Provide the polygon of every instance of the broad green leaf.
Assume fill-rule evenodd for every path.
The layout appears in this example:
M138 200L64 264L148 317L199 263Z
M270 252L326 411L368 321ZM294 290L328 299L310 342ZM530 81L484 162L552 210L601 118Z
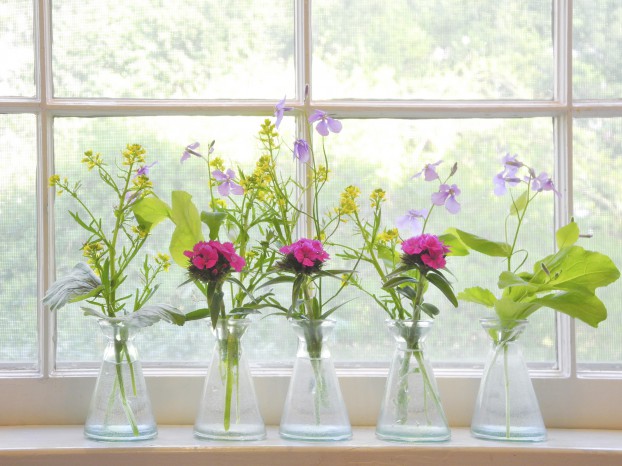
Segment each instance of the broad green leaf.
M207 225L209 229L209 238L212 240L217 240L218 238L220 228L225 220L227 216L225 212L208 212L202 211L200 217L201 221Z
M458 237L462 242L465 245L469 248L486 255L496 257L509 257L511 253L511 246L504 242L494 242L486 239L454 228L451 228L447 230L449 234L452 234Z
M169 248L173 259L179 266L186 267L188 263L188 258L182 253L187 250L191 250L197 242L205 240L201 230L201 223L199 214L197 208L191 200L191 195L183 191L174 191L172 194L172 201L171 218L176 226L172 236Z
M456 297L450 284L442 275L433 273L429 273L426 275L426 279L444 294L454 307L458 307L458 302Z
M514 202L510 208L510 214L515 216L524 211L528 203L529 197L529 191L527 188Z
M528 290L534 292L538 290L539 286L536 284L532 284L527 281L518 275L507 271L505 271L500 274L498 282L498 288L502 289L510 287L518 287L516 286L524 287Z
M570 291L557 294L552 294L533 300L545 307L551 308L583 321L593 327L597 327L599 323L605 320L607 316L607 311L605 306L601 300L595 295L591 293L586 293L579 291Z
M156 197L147 197L138 201L132 206L132 210L140 226L149 231L156 225L167 218L171 218L171 208L162 200Z
M400 254L396 251L390 248L383 244L377 244L376 249L378 254L378 258L381 259L387 268L393 268L400 260Z
M488 290L481 287L473 287L465 289L458 294L458 299L465 301L474 303L481 304L487 307L494 307L495 303L497 299L492 292Z
M517 302L507 297L503 297L495 302L494 307L497 314L501 320L507 320L524 319L540 308L543 305L534 301L521 302Z
M545 283L548 289L574 291L581 290L593 293L597 288L606 286L616 281L620 276L620 272L611 259L607 256L597 252L589 251L577 245L565 248L535 264L534 269L534 277L532 282ZM550 273L550 278L541 270L541 262L545 264Z
M449 232L439 236L439 238L444 244L450 248L450 252L446 255L451 256L464 256L469 255L469 248L460 239L457 235Z
M556 235L556 240L557 248L561 249L565 247L569 247L575 244L579 238L580 231L578 225L572 220L571 222L557 230Z
M199 320L205 318L210 315L210 311L209 308L200 308L202 309L197 309L193 311L186 313L185 316L186 321Z

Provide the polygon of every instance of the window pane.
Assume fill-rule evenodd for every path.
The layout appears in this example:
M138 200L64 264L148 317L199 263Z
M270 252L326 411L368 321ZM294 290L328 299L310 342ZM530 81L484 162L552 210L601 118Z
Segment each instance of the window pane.
M622 267L622 207L619 196L619 174L622 169L622 158L620 154L622 150L622 118L602 119L576 119L573 133L574 139L574 216L580 227L582 232L592 236L580 240L581 245L586 248L602 252L610 256L618 268ZM622 369L622 313L620 307L622 300L622 287L617 283L596 292L608 309L608 319L600 324L597 330L577 321L576 340L577 361L581 370L598 369L597 365L589 363L602 363L604 369Z
M214 153L235 167L237 163L249 174L261 152L258 147L257 134L264 117L129 117L125 118L56 118L54 127L56 173L73 181L83 180L83 187L81 191L97 216L109 221L114 200L95 172L89 172L81 162L83 152L90 149L101 153L107 163L113 164L128 143L139 143L147 149L148 161L158 161L149 174L157 194L169 204L171 190L185 190L192 194L195 203L200 210L206 210L209 200L204 161L193 158L180 165L180 158L185 146L199 140L205 148L212 139L216 140ZM181 328L164 323L159 323L141 332L136 341L143 361L169 361L175 363L205 363L211 353L213 341L207 321L194 321ZM62 309L57 318L57 357L59 367L70 367L72 363L83 361L100 361L103 342L95 319L81 315L79 302ZM57 276L62 276L78 261L84 260L79 249L89 236L68 216L67 209L78 210L70 196L62 195L56 198L55 206L56 224L56 254ZM254 325L244 339L254 362L268 361L275 362L295 354L295 339L283 341L282 335L289 331L283 318L265 318ZM166 302L177 306L185 312L206 306L193 285L178 287L186 278L185 271L173 263L168 273L160 275L161 287L151 302ZM152 255L159 252L167 253L173 228L171 222L164 222L156 228L143 251ZM289 140L293 138L294 120L286 117L280 127ZM137 284L137 276L129 276L125 294L132 293ZM285 166L293 170L295 166L289 154L283 157ZM134 264L140 268L142 258Z
M31 97L35 95L34 66L33 0L3 0L0 6L0 55L2 63L0 67L0 96L25 97Z
M272 1L268 9L264 3L250 0L208 1L159 2L152 0L121 2L114 0L65 0L53 2L54 34L53 66L55 96L60 97L83 97L229 99L248 98L252 99L281 98L285 92L290 96L294 95L293 34L293 0Z
M622 3L615 0L574 0L573 5L573 89L575 98L581 99L618 98L622 97L622 61L619 54L622 49L622 32L619 27L611 27L622 22Z
M513 0L500 2L496 0L465 1L461 0L366 0L362 1L336 0L314 0L313 5L313 58L314 98L323 99L341 98L416 99L551 99L553 94L552 12L551 1L535 0Z
M36 117L32 115L0 115L0 177L3 181L0 185L0 237L3 243L0 252L0 363L12 363L11 367L34 368L38 360L37 342L37 264L36 173L37 153L36 130Z
M382 120L343 120L343 131L326 139L331 178L323 199L324 210L338 206L340 192L350 184L360 187L361 218L370 218L369 194L381 186L387 193L388 201L384 204L383 217L386 227L394 229L396 219L411 209L428 209L431 205L430 195L438 189L439 181L426 182L421 178L411 179L425 164L443 160L438 171L447 173L454 162L458 162L460 168L451 183L456 183L462 191L458 199L462 207L460 214L451 215L439 206L434 209L426 232L440 234L452 226L498 241L504 241L504 221L511 202L509 196L498 197L493 194L492 178L502 169L499 152L509 151L518 153L521 160L540 171L553 172L552 121L546 118L533 119L441 120L418 121ZM478 322L479 318L492 316L492 312L481 306L462 302L455 310L435 288L430 287L426 300L437 305L441 311L431 335L426 341L431 357L443 364L469 367L483 362L488 346L485 334ZM389 337L382 322L388 317L379 306L353 288L346 297L360 297L338 312L337 343L335 352L342 361L371 361L387 359L391 353ZM531 205L518 244L531 252L524 268L531 270L534 261L552 252L553 212L553 196L547 193ZM474 253L465 257L449 257L447 266L455 276L454 285L456 292L471 286L481 286L496 291L498 275L507 266L503 261ZM524 341L525 351L529 360L550 366L556 363L554 314L546 309L532 316ZM379 293L379 280L371 269L362 268L358 275L365 288ZM360 238L349 229L350 220L341 233L341 240L356 248Z

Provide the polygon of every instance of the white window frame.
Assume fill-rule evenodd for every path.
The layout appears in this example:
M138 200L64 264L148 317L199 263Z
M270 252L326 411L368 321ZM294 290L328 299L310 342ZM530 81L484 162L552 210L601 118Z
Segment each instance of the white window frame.
M33 0L35 10L36 76L38 93L36 98L0 98L0 113L21 113L36 114L38 123L38 141L37 204L38 304L39 370L12 370L0 372L0 390L4 395L3 408L0 412L0 425L35 424L83 424L96 373L92 369L59 371L55 369L54 318L40 303L46 288L54 280L54 252L53 198L46 182L53 172L53 118L62 116L196 115L272 115L274 101L239 101L173 100L161 101L114 99L54 99L52 92L51 61L51 0ZM563 225L569 220L572 209L572 134L574 117L622 117L622 101L607 100L574 102L572 96L572 0L553 0L555 67L554 99L547 101L312 101L312 89L310 107L323 109L341 118L404 118L408 119L550 117L554 120L555 171L562 196L555 203L555 225ZM557 348L560 364L556 370L533 370L534 383L547 427L622 429L622 373L604 372L577 373L574 351L574 321L566 316L557 315ZM162 424L193 424L203 379L203 369L174 369L159 367L145 370L157 421ZM338 373L352 423L356 425L374 425L380 405L387 369L341 368ZM452 426L468 426L482 371L439 369L436 374L449 421ZM303 96L306 83L311 83L311 0L293 0L295 4L296 26L296 87L298 100L287 103L299 109L304 108ZM257 367L253 371L260 404L267 423L278 424L289 378L289 370ZM304 131L305 124L299 124L299 131Z

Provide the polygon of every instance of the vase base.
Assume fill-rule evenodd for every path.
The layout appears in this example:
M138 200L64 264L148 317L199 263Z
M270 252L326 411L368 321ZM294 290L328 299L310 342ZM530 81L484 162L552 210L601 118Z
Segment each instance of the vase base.
M203 424L194 428L194 436L199 439L233 441L249 441L264 440L266 437L266 433L264 429L259 430L256 425L237 425L228 431L224 431L222 424Z
M517 442L541 442L546 440L546 430L541 428L525 427L511 427L509 435L505 426L499 426L492 425L488 426L471 427L471 433L474 437L489 440Z
M131 427L126 425L112 426L96 426L90 426L83 431L86 438L99 441L140 441L153 439L157 437L157 429L155 426L143 425L138 425L138 434L136 434L132 431Z
M352 431L350 426L310 425L291 425L281 426L279 433L282 438L289 440L318 441L337 441L348 440L352 438Z
M442 427L391 426L380 430L376 429L376 437L381 440L387 441L404 442L442 442L450 440L451 436L451 432L448 428Z

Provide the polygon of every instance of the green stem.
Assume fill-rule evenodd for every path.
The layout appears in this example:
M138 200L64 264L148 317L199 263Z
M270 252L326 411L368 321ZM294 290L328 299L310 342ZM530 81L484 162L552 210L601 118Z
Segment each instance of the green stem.
M229 333L227 337L226 364L226 387L225 398L224 421L224 427L225 431L229 431L230 428L231 418L232 398L234 381L234 369L237 369L238 357L238 345L236 336L231 333Z
M503 347L504 351L504 383L505 395L506 427L506 438L510 439L510 389L509 384L508 361L508 345L506 342Z
M114 344L117 379L119 383L119 391L121 399L121 403L124 411L129 422L134 436L138 436L140 435L134 414L128 401L123 381L122 355L121 353L126 344L116 341Z

